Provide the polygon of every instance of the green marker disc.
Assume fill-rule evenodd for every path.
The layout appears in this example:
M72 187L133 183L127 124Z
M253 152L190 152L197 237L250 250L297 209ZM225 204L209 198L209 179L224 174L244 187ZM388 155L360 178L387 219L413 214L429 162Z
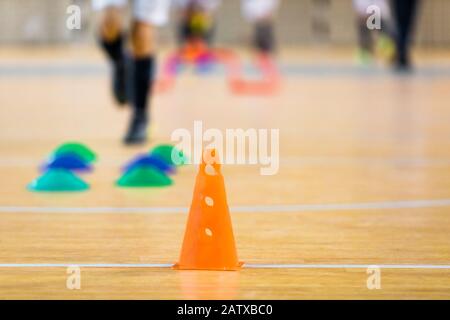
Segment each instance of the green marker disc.
M138 167L134 168L129 171L125 172L121 178L116 182L117 185L123 187L157 187L168 186L172 184L172 180L166 175L155 168L149 167L143 166L145 167Z
M83 144L75 142L68 142L70 143L65 143L56 148L52 155L54 156L52 157L56 157L59 155L67 153L72 153L77 155L86 162L90 163L94 162L97 158L96 154L89 148Z
M173 146L168 144L161 144L152 149L151 154L151 155L155 155L159 157L168 164L173 165L179 166L187 163L188 159L183 153L181 150L179 150ZM178 154L179 162L175 157L173 160L172 155L173 153L176 157Z
M47 171L41 176L34 180L28 185L28 189L32 191L45 192L64 192L81 191L89 189L89 185L77 176L72 172L68 170L62 169L52 169Z

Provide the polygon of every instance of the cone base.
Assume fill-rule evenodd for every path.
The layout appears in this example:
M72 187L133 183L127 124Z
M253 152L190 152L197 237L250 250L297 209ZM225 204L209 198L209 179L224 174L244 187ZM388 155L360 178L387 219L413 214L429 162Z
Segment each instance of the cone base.
M59 169L75 171L80 172L87 172L91 171L92 167L79 156L71 153L59 155L50 158L47 162L41 166L41 171L45 171L53 169Z
M74 154L78 156L83 159L86 163L90 163L94 162L97 158L97 156L90 148L83 144L78 142L68 142L59 146L53 151L52 156L57 157L63 154Z
M69 170L57 169L51 169L42 175L31 182L27 187L28 190L36 192L73 192L84 191L89 189L89 185Z
M46 193L76 193L85 191L89 190L89 187L80 188L76 189L62 189L62 188L57 190L55 189L47 189L37 188L31 184L28 184L25 189L31 192Z
M120 187L131 188L136 188L159 187L165 187L173 184L173 180L162 172L152 167L139 167L131 170L125 173L120 179L116 181L116 185Z
M183 153L182 151L175 148L174 146L166 144L162 144L157 146L150 151L150 155L156 156L167 163L167 164L172 165L178 166L186 164L188 159L187 158ZM172 152L175 151L180 157L180 163L175 163L172 159Z
M137 156L129 162L123 167L123 171L126 172L141 167L153 167L164 173L169 174L174 174L176 170L175 166L167 163L162 159L158 156L154 156L146 154Z
M224 267L203 267L183 266L178 263L175 263L172 267L172 269L177 270L194 270L213 271L238 271L241 269L244 264L244 262L238 262L238 265L233 267L228 266Z

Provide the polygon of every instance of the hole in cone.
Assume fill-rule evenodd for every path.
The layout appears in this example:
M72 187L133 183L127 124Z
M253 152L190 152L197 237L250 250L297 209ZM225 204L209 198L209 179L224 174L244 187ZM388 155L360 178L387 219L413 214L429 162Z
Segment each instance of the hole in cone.
M210 197L206 196L205 198L205 202L208 206L212 207L214 204L214 200Z
M213 233L212 232L209 228L205 228L205 234L210 237L212 237Z
M206 149L203 153L202 157L202 161L203 163L212 165L213 164L218 164L220 163L220 159L215 149Z
M208 175L212 176L216 175L216 171L214 167L212 165L208 164L205 167L205 173Z

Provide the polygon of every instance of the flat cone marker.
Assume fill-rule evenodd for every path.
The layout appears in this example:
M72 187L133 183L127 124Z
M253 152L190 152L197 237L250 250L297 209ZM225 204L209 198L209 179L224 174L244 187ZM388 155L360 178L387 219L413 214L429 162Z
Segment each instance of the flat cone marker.
M145 166L143 167L138 167L134 168L129 171L125 172L116 183L118 186L125 187L158 187L167 186L172 184L172 180L166 175L162 172L157 169L152 167Z
M69 170L59 169L52 169L45 172L44 174L33 181L28 185L28 189L33 191L44 192L56 192L77 191L81 191L89 189L89 185Z
M94 162L97 158L96 154L89 148L83 144L76 142L69 142L63 144L56 148L52 155L53 155L53 157L61 156L59 155L70 153L75 154L84 160L85 162L90 163Z
M153 167L163 172L168 174L175 173L175 168L174 166L167 163L163 160L160 157L146 154L142 155L140 155L136 157L124 166L123 171L129 171L135 168L140 167L149 167L147 166Z
M73 153L64 153L59 156L53 157L43 166L42 170L57 169L64 169L78 171L91 171L91 166L87 163L79 156Z
M187 162L187 158L183 153L181 150L179 150L173 146L168 144L162 144L157 146L153 149L152 150L150 154L154 156L158 156L159 157L167 163L171 165L175 165L177 166L185 164Z
M203 270L238 270L242 264L238 261L231 220L227 203L223 176L220 171L220 164L209 162L209 165L202 161L196 180L193 196L179 261L173 268L178 269ZM213 150L210 154L214 154Z

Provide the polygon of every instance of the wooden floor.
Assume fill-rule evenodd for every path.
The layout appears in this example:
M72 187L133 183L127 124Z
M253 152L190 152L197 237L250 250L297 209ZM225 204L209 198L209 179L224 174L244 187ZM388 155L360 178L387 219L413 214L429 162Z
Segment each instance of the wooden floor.
M187 73L180 78L172 92L158 96L153 100L151 141L146 147L126 148L119 143L128 117L128 110L115 107L109 94L107 73L101 55L93 49L74 48L3 49L0 58L0 298L43 298L264 299L342 298L371 299L450 298L450 52L417 55L419 66L416 74L408 77L391 74L379 67L364 72L352 65L351 54L338 52L336 59L298 50L286 51L282 57L285 74L280 94L268 97L241 97L230 94L220 73L201 77ZM258 166L227 166L223 168L239 256L248 266L239 272L175 271L163 266L177 261L197 168L193 166L183 167L175 177L175 185L165 189L129 190L114 187L120 167L132 157L158 143L170 142L170 133L177 128L192 129L194 120L202 120L205 128L280 128L280 170L276 176L260 176ZM91 184L91 191L77 194L37 194L26 191L26 185L38 175L38 167L54 147L65 140L79 140L91 146L100 156L94 172L83 177ZM66 289L66 265L81 265L81 290ZM381 267L381 289L368 290L367 284L369 264Z

